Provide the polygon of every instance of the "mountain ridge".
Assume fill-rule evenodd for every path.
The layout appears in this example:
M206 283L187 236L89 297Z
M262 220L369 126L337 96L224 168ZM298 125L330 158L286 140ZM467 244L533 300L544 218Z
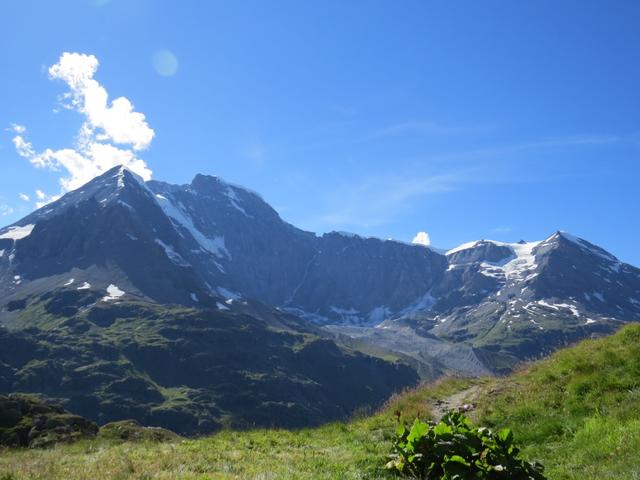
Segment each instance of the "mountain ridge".
M510 243L484 239L467 243L441 253L435 248L339 232L318 235L289 225L259 194L213 176L198 174L190 184L174 185L157 181L144 182L123 167L117 167L0 231L0 321L9 322L19 304L57 288L83 288L102 292L115 287L127 298L199 308L227 309L228 303L250 298L320 325L332 325L332 333L368 342L403 355L417 356L404 347L396 352L392 336L406 338L406 327L430 346L433 338L445 343L444 352L453 344L472 349L490 369L500 371L523 359L534 358L574 339L611 332L618 324L640 319L640 270L623 262L596 245L560 230L541 241ZM421 363L443 361L420 349Z

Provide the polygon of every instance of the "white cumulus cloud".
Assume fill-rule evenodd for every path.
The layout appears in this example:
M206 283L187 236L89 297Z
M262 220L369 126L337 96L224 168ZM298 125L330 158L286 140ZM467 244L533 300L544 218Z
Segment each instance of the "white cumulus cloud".
M61 195L46 195L44 199L36 202L36 208L40 208L61 198Z
M30 200L30 196L24 193L20 193L19 196L20 199L26 202L29 202Z
M125 97L116 98L110 102L107 90L94 78L99 66L98 59L93 55L64 52L58 62L49 68L48 72L51 79L64 81L70 90L62 95L63 107L79 112L84 118L73 147L54 150L48 147L39 153L25 137L26 128L20 125L12 125L12 129L16 134L12 140L19 155L29 160L35 167L67 172L60 179L62 193L78 188L95 177L118 165L123 165L147 180L151 178L152 173L145 161L137 157L137 152L147 149L151 143L155 134L149 126L143 113L135 111L132 103ZM39 205L55 200L58 196L52 195L40 199Z
M431 245L430 235L426 232L422 231L416 234L412 241L413 244L427 246Z
M50 203L59 199L62 195L49 195L39 189L35 191L35 195L38 200L36 203L37 208L40 208Z

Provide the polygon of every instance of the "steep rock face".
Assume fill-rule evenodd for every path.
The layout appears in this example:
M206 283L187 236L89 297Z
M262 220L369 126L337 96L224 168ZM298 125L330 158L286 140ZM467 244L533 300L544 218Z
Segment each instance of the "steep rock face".
M281 220L278 214L255 193L227 183L215 177L197 175L190 185L174 186L158 182L150 182L149 186L154 192L173 223L187 235L189 230L196 231L195 237L201 236L213 240L215 246L210 248L214 255L196 264L200 274L213 286L220 286L232 292L241 292L245 296L258 299L268 304L279 305L286 301L290 293L303 276L306 265L316 252L316 239L314 234L299 230Z
M446 259L428 248L372 238L365 238L335 232L321 236L318 243L319 250L309 263L304 276L286 304L341 323L379 323L393 313L400 312L419 303L434 284L439 281L446 267Z

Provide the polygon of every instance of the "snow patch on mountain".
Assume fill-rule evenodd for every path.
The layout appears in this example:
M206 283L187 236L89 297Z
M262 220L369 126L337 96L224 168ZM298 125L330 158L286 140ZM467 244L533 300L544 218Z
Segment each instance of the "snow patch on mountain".
M102 301L106 302L116 300L125 295L125 292L115 285L111 284L107 287L106 292L107 290L107 296L102 297Z
M504 269L505 277L509 280L527 280L531 278L531 271L536 268L535 257L533 251L541 242L530 242L526 243L504 244L501 245L511 247L517 257L504 265Z
M188 231L193 238L199 244L201 248L213 254L219 258L226 258L231 259L231 255L226 248L223 235L209 238L196 228L190 216L183 210L179 207L175 205L166 197L160 194L156 194L155 196L160 206L168 217L171 219L175 226L180 227ZM183 236L181 231L177 231Z
M560 310L560 307L556 305L548 303L544 300L539 300L537 303L540 305L556 310Z
M148 190L145 180L141 176L124 166L120 166L117 171L112 177L117 179L117 186L119 190L125 187L125 174L130 175L139 185Z
M489 277L514 281L524 281L529 280L536 275L532 273L536 266L534 249L542 243L538 241L534 242L508 243L492 240L483 240L479 241L468 242L452 249L448 250L445 255L449 257L455 253L474 248L482 242L487 242L499 247L507 247L513 252L512 256L499 262L491 262L485 261L480 263L480 273ZM464 265L451 263L448 268L449 271Z
M13 226L8 228L4 233L0 234L0 239L10 239L15 241L23 239L29 236L32 232L35 226L34 224L30 224L23 226Z
M569 309L575 317L580 317L580 313L576 305L567 303L549 303L544 300L537 300L537 304L559 311L563 309Z
M178 252L176 252L174 248L159 239L155 239L155 242L163 248L168 258L175 264L181 266L191 266Z
M495 278L499 280L505 280L505 273L504 268L497 265L486 262L482 262L480 265L480 273L488 277Z
M223 287L217 287L215 290L218 294L227 299L234 300L240 299L241 295L238 293L234 291L229 290Z
M125 187L124 178L125 167L120 167L120 168L114 177L117 179L117 185L118 189L121 189Z
M234 189L235 187L227 183L226 187L227 187L224 193L229 200L230 204L237 210L247 217L252 218L240 205L240 200L236 193Z
M224 311L229 310L231 309L227 306L219 302L216 302L216 305L218 309Z
M472 241L460 245L449 250L444 254L448 256L461 251L469 249L475 247L478 242L479 244L479 241Z

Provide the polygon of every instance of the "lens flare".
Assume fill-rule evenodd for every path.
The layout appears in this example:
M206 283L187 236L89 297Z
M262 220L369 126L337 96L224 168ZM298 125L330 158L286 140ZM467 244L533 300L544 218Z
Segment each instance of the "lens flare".
M157 73L163 76L172 76L176 74L178 67L178 61L175 55L171 51L167 50L158 50L153 54L152 61L153 67Z

